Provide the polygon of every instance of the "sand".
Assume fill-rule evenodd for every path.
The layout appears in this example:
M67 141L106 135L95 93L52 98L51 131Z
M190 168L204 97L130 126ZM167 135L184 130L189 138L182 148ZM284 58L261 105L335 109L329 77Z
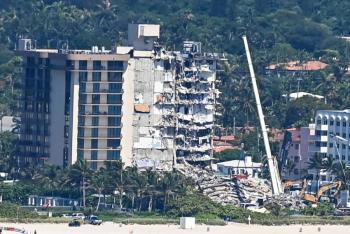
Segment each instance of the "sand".
M105 222L101 226L83 225L80 227L70 227L66 224L0 224L2 226L7 226L19 228L23 228L28 231L29 234L33 234L35 229L38 234L114 234L202 234L206 233L211 234L284 234L291 234L300 233L300 229L303 228L301 233L314 234L318 233L329 234L346 234L350 233L350 226L331 226L327 225L321 226L298 225L284 226L264 226L252 225L250 226L242 224L229 224L225 226L217 226L197 225L193 230L185 230L179 229L179 226L173 225L121 225L109 222ZM12 232L7 232L3 231L6 234L14 233ZM320 232L317 228L321 228Z

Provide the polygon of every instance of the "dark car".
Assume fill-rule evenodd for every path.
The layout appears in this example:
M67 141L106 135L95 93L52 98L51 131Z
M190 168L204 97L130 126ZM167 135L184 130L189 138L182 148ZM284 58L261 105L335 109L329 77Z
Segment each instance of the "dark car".
M69 222L68 226L71 227L79 227L81 224L79 220L71 220L73 221Z

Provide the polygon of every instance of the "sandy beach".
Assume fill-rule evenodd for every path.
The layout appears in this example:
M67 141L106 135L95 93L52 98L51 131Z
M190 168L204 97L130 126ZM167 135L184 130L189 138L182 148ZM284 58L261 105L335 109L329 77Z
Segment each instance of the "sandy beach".
M302 229L302 233L312 234L316 233L333 234L345 234L349 233L350 226L331 226L327 225L323 226L296 225L286 226L262 226L252 225L250 226L242 224L229 224L225 226L217 226L197 225L193 230L185 230L179 229L179 226L175 225L120 225L115 223L107 222L100 226L84 225L80 227L70 227L66 224L0 224L2 226L7 226L19 228L23 228L31 234L36 230L37 234L97 234L95 233L104 234L172 234L201 234L205 233L226 234L272 234L289 234L300 233L300 229ZM8 232L4 231L3 233L8 234L15 232ZM321 228L320 233L317 227Z

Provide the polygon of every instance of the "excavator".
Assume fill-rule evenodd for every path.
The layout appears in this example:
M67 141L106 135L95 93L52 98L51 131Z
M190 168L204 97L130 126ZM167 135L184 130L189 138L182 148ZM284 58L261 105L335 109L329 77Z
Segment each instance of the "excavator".
M336 188L336 192L332 195L335 196L339 193L339 192L342 186L342 182L340 181L335 181L337 182L332 182L328 184L321 186L316 195L315 197L314 195L305 193L305 194L300 193L301 196L304 200L314 204L318 202L318 201L325 193L331 189Z

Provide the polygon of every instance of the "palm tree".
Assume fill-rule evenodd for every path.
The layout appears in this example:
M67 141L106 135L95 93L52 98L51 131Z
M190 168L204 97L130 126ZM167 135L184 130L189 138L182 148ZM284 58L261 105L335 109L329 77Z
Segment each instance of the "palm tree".
M316 169L317 171L317 181L319 181L320 174L321 170L325 170L327 172L331 171L333 166L333 158L323 154L319 153L315 153L314 157L309 160L311 161L306 163L310 166L307 167L310 169Z
M91 180L91 186L98 194L98 201L95 212L98 212L101 200L102 193L109 181L107 176L106 171L104 168L102 168L96 173L95 173Z
M86 160L78 160L76 163L71 166L69 173L71 182L74 184L78 185L81 187L83 200L83 206L85 209L86 205L86 193L87 183L88 183L90 178L91 178L92 171L89 164Z
M34 180L38 181L38 182L43 188L47 188L51 193L51 197L54 193L54 190L58 189L60 182L60 178L61 170L59 166L49 164L45 164L44 166L40 168L34 176Z
M110 182L109 186L111 190L116 191L118 192L119 196L119 208L122 209L123 207L123 195L125 191L126 185L126 177L125 179L126 174L123 171L123 165L124 165L121 160L117 160L119 161L110 161L106 162L106 172Z

